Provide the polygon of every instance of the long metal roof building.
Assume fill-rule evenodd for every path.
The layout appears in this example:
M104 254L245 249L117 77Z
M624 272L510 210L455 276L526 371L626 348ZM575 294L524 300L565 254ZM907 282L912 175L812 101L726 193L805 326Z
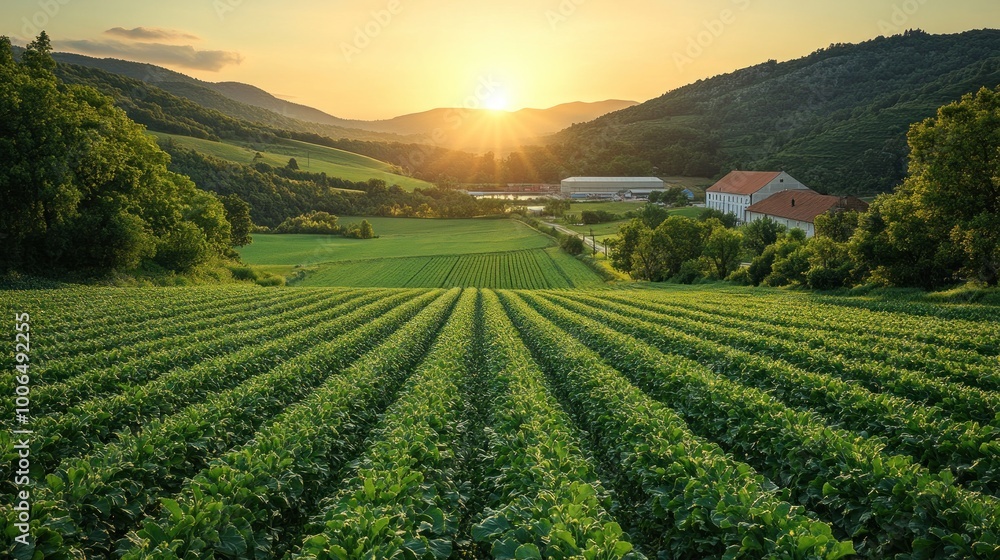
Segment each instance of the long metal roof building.
M580 194L611 194L631 190L664 190L664 181L654 177L571 177L561 181L561 193L565 195Z

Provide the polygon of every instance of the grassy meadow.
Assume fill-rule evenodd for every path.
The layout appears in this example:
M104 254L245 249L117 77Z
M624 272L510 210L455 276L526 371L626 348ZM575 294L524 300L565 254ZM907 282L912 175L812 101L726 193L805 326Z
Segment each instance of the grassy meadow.
M396 184L409 192L417 188L429 188L434 186L427 182L398 174L393 166L381 161L365 156L333 148L287 139L279 139L263 147L257 146L251 148L244 143L237 143L226 141L220 142L157 132L149 132L161 143L170 138L180 146L232 162L244 164L252 163L255 153L260 152L263 156L265 162L276 167L284 167L292 156L296 159L301 170L317 173L325 173L329 176L357 182L366 181L372 178L382 179L389 185Z

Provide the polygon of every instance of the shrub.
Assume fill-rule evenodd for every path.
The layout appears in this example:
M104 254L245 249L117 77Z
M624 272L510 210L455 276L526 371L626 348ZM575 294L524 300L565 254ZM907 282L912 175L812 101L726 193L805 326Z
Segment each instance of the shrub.
M692 259L682 263L679 272L674 276L673 280L682 284L692 284L703 276L702 263L697 259Z
M566 236L560 244L563 250L572 255L580 255L584 250L584 242L580 237L574 236Z
M265 287L278 287L286 285L286 279L281 276L269 273L266 273L265 275L257 279L256 282L259 285Z
M750 285L754 284L752 275L751 276L749 267L740 267L728 276L726 280L742 285Z
M159 241L154 261L167 269L175 271L189 271L199 264L203 263L208 259L210 248L204 234L198 226L191 222L182 221L177 223L168 234Z

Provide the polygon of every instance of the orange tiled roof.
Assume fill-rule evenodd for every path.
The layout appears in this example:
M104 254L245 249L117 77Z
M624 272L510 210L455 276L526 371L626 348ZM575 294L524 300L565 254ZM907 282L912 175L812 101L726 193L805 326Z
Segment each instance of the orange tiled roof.
M823 195L810 190L790 190L776 193L766 199L749 206L746 211L805 222L813 223L816 216L820 215L836 207L841 207L862 210L867 209L867 204L860 200L853 197L842 198L837 196Z
M735 170L731 172L721 179L706 191L708 192L734 194L747 195L755 193L779 176L781 172L766 172L744 171Z

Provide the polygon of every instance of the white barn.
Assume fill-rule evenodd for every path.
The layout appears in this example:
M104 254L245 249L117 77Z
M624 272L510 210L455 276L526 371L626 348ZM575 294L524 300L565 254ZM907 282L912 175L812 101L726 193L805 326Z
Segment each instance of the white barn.
M561 192L564 196L581 195L612 195L620 192L664 190L664 181L654 177L571 177L561 181Z
M800 182L784 172L768 172L732 171L716 183L706 191L706 207L735 215L741 224L747 221L746 211L752 205L766 199L776 193L789 190L811 190Z

